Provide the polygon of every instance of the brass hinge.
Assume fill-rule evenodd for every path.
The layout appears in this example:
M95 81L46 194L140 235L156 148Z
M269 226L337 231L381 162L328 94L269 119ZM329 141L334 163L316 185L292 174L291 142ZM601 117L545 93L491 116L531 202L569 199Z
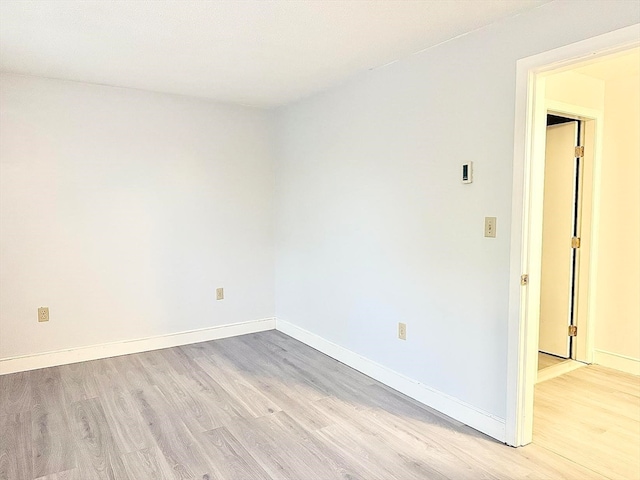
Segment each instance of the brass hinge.
M581 158L584 157L584 146L576 146L575 148L575 152L574 156L577 158Z
M529 279L529 275L527 274L522 274L521 277L520 282L522 286L524 286L528 285Z
M581 240L580 237L572 237L571 243L571 247L574 249L580 248L581 244Z
M577 336L577 326L572 325L568 327L568 336L573 337Z

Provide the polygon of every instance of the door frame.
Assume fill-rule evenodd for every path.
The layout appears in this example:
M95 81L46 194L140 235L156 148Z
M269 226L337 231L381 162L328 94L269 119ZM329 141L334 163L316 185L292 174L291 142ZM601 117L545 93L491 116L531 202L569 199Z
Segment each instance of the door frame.
M591 205L582 204L582 208L589 208L591 216L589 232L580 232L583 239L586 233L589 237L589 260L585 263L579 258L577 280L579 286L586 278L587 284L587 299L578 297L575 307L581 312L581 307L587 310L582 324L576 316L576 324L585 335L584 354L575 344L569 350L569 358L588 364L593 363L595 346L595 297L597 273L598 249L598 231L600 219L600 188L604 119L604 111L554 100L545 99L544 86L539 93L545 108L545 119L547 113L556 114L581 121L595 121L593 164L591 194ZM546 129L541 132L534 132L545 149L546 143ZM535 238L538 225L531 225L531 236ZM539 324L539 316L531 322L531 328L535 328L534 323ZM540 242L542 237L543 218L540 227ZM538 81L544 82L544 77L540 77ZM580 352L579 356L575 353L575 348ZM534 159L533 162L540 162L540 159ZM543 173L541 181L545 182ZM535 241L532 237L528 241ZM542 158L543 166L545 160ZM538 296L538 305L540 301Z
M581 120L560 112L549 110L549 106L545 103L545 118L552 114L570 121L551 125L545 124L545 146L543 200L542 211L543 222L541 230L540 314L539 319L538 351L570 360L574 356L573 342L568 334L568 328L574 321L575 294L576 252L570 247L569 238L573 236L573 229L577 227L576 202L579 197L580 185L576 180L580 171L576 168L575 147L581 144ZM561 193L559 185L555 184L555 195L568 195L572 199L554 207L562 212L560 215L557 210L552 216L557 220L562 217L570 225L562 224L566 228L561 233L556 230L552 242L547 234L548 195L552 193L547 190L548 180L556 175L551 173L551 162L558 168L565 169L565 175L571 176L562 183ZM562 143L563 157L554 157L550 163L549 140L550 131L566 130L572 135L567 138L562 133L562 139L568 143ZM545 306L554 305L553 316L548 309L546 322L543 322L544 292L545 281L562 282L562 287L555 282L552 287L559 295L555 300L549 298L550 303ZM544 255L546 246L555 251L555 257L552 267ZM553 274L545 273L545 267L566 269L562 273L554 270ZM558 262L558 254L565 255L562 262ZM565 295L560 295L558 288L563 291ZM567 309L560 313L557 308ZM563 250L561 254L557 249ZM563 300L561 305L559 298ZM559 154L556 149L555 155Z
M533 434L533 408L534 390L537 374L537 361L539 321L542 215L542 204L544 181L544 160L546 124L546 103L544 97L544 74L553 71L570 70L576 63L623 51L640 45L640 23L522 59L517 62L512 199L512 215L508 322L507 376L507 413L505 421L505 442L513 446L522 446L531 442ZM600 200L594 184L593 204ZM528 284L521 285L521 275L528 275ZM596 220L597 212L592 213L592 232ZM594 270L590 276L590 282L595 280ZM594 179L598 173L594 164Z

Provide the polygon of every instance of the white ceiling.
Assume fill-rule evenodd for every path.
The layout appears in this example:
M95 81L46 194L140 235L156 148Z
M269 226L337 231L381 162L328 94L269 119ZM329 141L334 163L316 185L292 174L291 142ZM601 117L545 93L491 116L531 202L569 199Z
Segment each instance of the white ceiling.
M49 0L0 0L0 70L10 72L189 95L229 102L268 107L287 103L328 87L360 71L379 66L504 18L538 6L549 0L184 0L177 1Z

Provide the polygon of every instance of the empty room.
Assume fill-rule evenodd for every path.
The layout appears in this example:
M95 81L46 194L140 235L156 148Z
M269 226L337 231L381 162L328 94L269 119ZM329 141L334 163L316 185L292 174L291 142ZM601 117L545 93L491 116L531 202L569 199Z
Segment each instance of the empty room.
M195 479L207 480L640 479L640 1L629 0L0 0L0 480Z

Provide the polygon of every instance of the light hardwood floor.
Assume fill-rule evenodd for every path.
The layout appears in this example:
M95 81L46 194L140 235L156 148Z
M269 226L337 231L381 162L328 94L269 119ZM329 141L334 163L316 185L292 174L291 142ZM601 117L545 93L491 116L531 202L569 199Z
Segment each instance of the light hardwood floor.
M640 378L635 376L592 364L537 384L535 388L534 415L534 443L548 450L578 463L611 479L640 479Z
M0 376L0 479L40 480L147 479L289 479L302 480L347 479L379 480L468 479L595 479L603 476L537 443L520 449L509 448L457 422L428 409L336 361L274 330L245 336L10 375Z
M542 352L538 352L538 371L567 361L569 360L562 358L551 355Z

